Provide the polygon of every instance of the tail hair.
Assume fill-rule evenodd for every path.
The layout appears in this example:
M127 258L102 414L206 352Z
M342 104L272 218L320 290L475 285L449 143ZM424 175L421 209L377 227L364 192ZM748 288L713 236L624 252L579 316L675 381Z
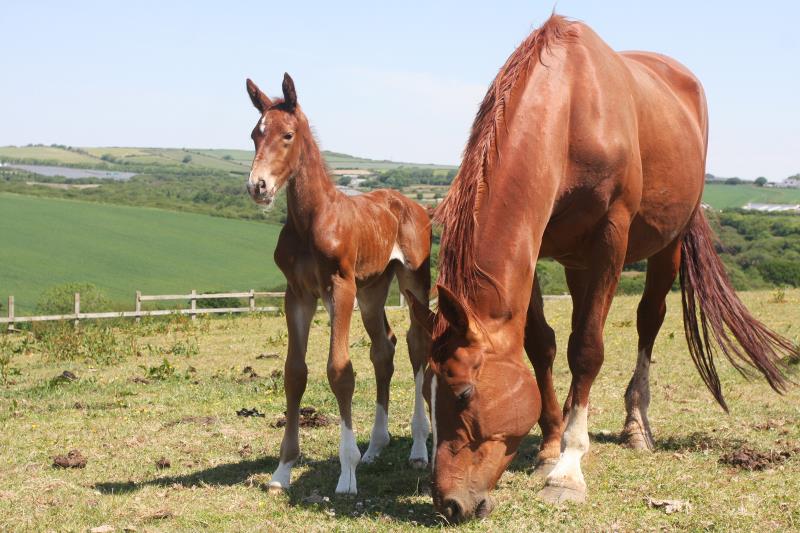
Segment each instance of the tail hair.
M751 368L757 369L777 393L785 392L790 382L786 376L786 366L783 356L788 355L798 356L800 348L784 337L765 326L752 315L737 296L720 258L714 248L714 235L701 208L698 208L683 238L681 251L680 280L685 333L691 356L702 378L714 397L727 413L728 408L724 399L715 363L715 345L740 373L749 378L753 375Z

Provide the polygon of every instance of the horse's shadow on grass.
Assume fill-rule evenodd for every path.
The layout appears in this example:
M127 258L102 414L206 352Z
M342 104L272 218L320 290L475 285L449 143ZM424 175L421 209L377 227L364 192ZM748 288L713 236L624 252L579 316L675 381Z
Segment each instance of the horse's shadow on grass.
M336 516L384 516L400 521L426 525L438 525L445 522L434 513L429 495L430 474L428 470L416 470L408 466L407 458L413 441L408 437L394 437L375 463L358 465L357 476L359 492L357 496L342 496L333 494L341 470L337 456L314 461L301 457L296 466L291 488L285 493L290 505L315 509L322 513L334 512ZM269 456L256 459L246 459L184 474L159 477L141 481L112 481L95 483L94 488L102 494L111 495L131 493L150 486L165 487L176 485L184 487L213 486L222 487L246 484L264 490L264 498L275 497L266 490L270 475L278 465L278 458ZM360 447L363 454L368 443L362 442Z

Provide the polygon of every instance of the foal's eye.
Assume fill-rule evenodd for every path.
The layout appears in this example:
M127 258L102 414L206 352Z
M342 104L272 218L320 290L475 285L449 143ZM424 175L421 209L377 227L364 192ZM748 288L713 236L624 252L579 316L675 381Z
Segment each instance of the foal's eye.
M283 135L283 139L289 141L293 139L294 133L292 132L288 132Z
M464 389L457 393L456 398L457 402L460 407L464 407L472 396L474 392L474 385L467 385Z

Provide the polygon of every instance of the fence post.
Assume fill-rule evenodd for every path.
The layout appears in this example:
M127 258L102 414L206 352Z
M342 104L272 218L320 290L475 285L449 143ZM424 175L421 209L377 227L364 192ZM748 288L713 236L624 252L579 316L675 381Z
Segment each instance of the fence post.
M80 305L80 294L76 292L74 295L74 312L75 316L74 325L76 327L78 327L79 323Z
M12 331L15 329L13 320L15 316L15 303L14 296L8 296L8 318L11 320L8 325L8 331Z
M136 292L135 303L135 310L137 314L135 318L136 323L139 324L141 321L141 315L140 317L141 309L141 291L137 290Z
M191 295L191 319L193 322L196 318L196 316L195 312L197 307L196 306L197 301L196 296L196 290L192 288Z
M250 289L249 303L249 307L251 312L255 312L255 300L254 289Z
M403 293L401 292L400 291L399 299L399 303L401 308L404 308L405 306L405 298Z

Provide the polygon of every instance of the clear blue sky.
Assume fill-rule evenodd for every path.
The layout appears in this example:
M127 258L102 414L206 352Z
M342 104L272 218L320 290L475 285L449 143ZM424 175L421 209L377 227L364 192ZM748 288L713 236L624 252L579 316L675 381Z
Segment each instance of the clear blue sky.
M0 144L53 143L90 146L250 147L249 134L257 118L244 90L244 79L251 76L269 94L279 93L282 74L287 70L295 79L299 98L325 149L371 157L420 162L458 163L478 103L491 79L517 44L549 15L553 1L321 2L294 1L188 2L144 1L138 2L4 0L0 15ZM667 2L559 0L557 12L586 21L615 49L646 49L670 54L691 68L704 83L710 105L711 137L708 170L718 175L780 179L800 171L800 1L673 1Z

